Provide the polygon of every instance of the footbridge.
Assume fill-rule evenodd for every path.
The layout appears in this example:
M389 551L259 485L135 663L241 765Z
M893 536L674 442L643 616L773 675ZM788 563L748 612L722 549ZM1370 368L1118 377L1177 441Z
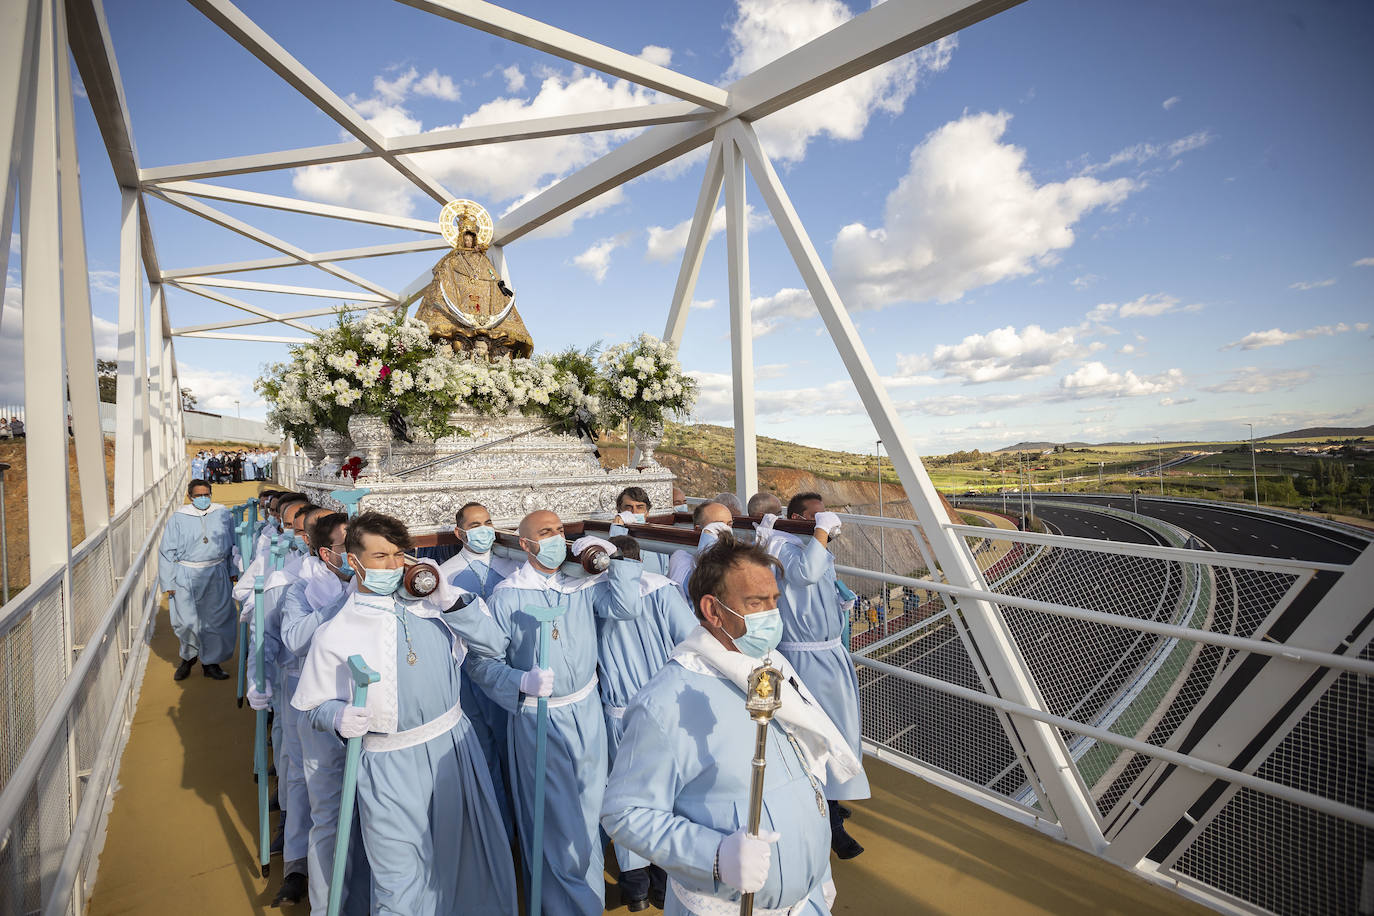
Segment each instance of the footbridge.
M658 91L663 101L622 109L388 137L230 0L189 0L210 25L353 138L326 145L176 163L176 150L140 149L101 0L0 0L0 148L4 225L19 224L17 245L5 247L5 293L22 311L24 525L8 541L25 584L0 605L0 914L262 910L268 890L252 854L248 716L198 677L173 690L166 618L155 586L156 548L168 514L181 504L188 472L176 344L188 336L284 344L307 341L336 310L404 309L424 290L429 270L396 290L342 266L443 249L436 227L408 218L222 185L216 179L366 159L439 204L453 197L414 159L418 154L592 132L637 132L497 219L490 254L505 274L518 276L521 239L649 171L700 150L706 167L675 285L665 292L664 340L680 341L720 198L725 207L737 491L744 499L758 488L746 187L756 187L910 501L912 519L845 515L837 571L863 599L848 636L861 681L865 745L877 790L854 814L854 832L873 853L836 867L840 911L1193 912L1344 914L1374 911L1374 803L1369 793L1374 557L1365 534L1233 507L1149 499L1038 496L1040 523L1028 531L984 517L975 525L949 515L817 249L754 130L754 121L999 13L1016 0L889 0L726 86L716 86L479 0L405 0L440 28L469 29ZM116 398L112 464L105 463L80 167L110 177L120 202ZM227 263L214 245L184 264L163 263L153 220L169 234L210 225L272 252ZM335 232L287 240L246 216L271 210L378 232L376 241L340 250ZM649 551L670 552L695 540L674 517L636 530ZM76 106L88 106L104 148L97 161L77 162ZM349 293L279 282L278 268L326 274ZM180 303L204 300L225 311L210 320L174 322ZM239 504L253 494L229 490L215 498Z

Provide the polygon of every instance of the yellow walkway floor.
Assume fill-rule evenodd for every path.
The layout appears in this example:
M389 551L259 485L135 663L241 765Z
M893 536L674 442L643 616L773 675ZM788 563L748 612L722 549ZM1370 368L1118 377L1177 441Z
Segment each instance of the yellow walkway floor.
M254 715L234 705L235 682L206 680L197 668L185 682L172 681L178 650L163 606L156 628L133 727L123 759L89 911L93 914L187 914L307 913L305 904L274 911L268 906L280 880L281 859L274 859L271 879L258 878L256 859L256 792L250 771ZM854 861L834 863L838 891L836 914L1136 914L1212 912L1163 889L881 763L867 761L875 797L856 805L849 829L868 851ZM241 501L257 488L248 484L215 488L216 502Z

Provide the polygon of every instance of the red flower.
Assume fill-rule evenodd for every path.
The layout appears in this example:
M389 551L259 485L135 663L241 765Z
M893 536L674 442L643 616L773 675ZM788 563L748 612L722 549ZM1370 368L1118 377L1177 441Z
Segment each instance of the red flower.
M380 371L379 377L385 379L392 371L391 367L384 365L383 366Z

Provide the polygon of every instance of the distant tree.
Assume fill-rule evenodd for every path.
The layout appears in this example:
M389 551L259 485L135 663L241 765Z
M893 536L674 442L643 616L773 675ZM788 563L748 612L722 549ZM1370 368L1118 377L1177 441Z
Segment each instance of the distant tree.
M99 400L108 403L116 403L118 363L114 360L97 359L98 390Z
M197 398L187 386L180 389L183 410L194 410L197 405Z

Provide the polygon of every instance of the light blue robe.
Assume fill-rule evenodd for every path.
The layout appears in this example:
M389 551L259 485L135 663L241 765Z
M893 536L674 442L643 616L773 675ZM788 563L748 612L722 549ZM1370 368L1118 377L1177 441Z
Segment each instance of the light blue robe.
M313 727L309 716L293 709L299 745L301 770L306 789L309 817L308 872L311 912L323 913L327 905L340 806L346 744L333 730L319 731ZM320 624L332 618L349 597L349 589L341 590L335 599L317 608L307 598L306 581L302 579L293 584L287 592L281 608L282 647L299 661L305 658L315 631ZM370 874L355 811L341 913L366 915L370 906Z
M630 849L666 870L672 879L690 891L737 901L739 892L712 877L719 842L747 824L756 726L745 712L745 693L725 678L688 671L671 661L631 701L625 719L625 731L605 793L602 824L618 848ZM779 908L807 901L797 914L829 914L823 889L830 876L830 824L821 791L776 719L769 729L761 829L777 831L782 837L773 847L767 880L754 899L758 907ZM665 912L669 916L687 913L670 886Z
M203 480L205 475L207 459L198 457L191 461L191 479L196 480Z
M474 686L472 669L473 659L471 655L465 662L461 696L464 709L469 715L489 769L498 805L508 836L515 836L514 816L509 789L509 764L507 754L509 714L498 705L482 690ZM478 554L464 548L440 566L441 573L454 586L488 601L496 587L521 564L490 553Z
M466 715L452 729L424 743L399 750L363 752L358 774L357 801L362 837L373 880L371 913L420 916L456 913L515 915L517 907L514 869L486 765ZM434 619L405 614L416 664L406 663L408 645L400 621L395 619L397 730L413 729L444 714L459 701L461 669L454 661L449 624L475 651L496 652L500 634L475 604ZM315 707L308 713L314 729L332 733L335 715L346 703L334 698ZM359 594L354 601L377 598Z
M204 514L188 505L182 507L170 517L160 543L158 585L161 590L175 590L169 601L171 623L180 643L179 655L184 660L199 658L202 664L219 664L233 656L237 638L237 616L231 600L230 576L236 574L233 555L233 514L222 505L213 504ZM195 568L183 564L220 561L209 567Z
M844 631L847 615L839 606L833 557L819 541L775 531L773 537L782 541L774 553L782 565L779 606L783 624L782 642L779 648L844 736L857 757L862 758L862 736L857 675L844 641ZM870 792L866 775L861 775L842 783L827 780L827 798L834 800L869 798ZM818 648L815 644L832 642L833 646Z
M643 610L639 616L629 619L601 618L597 619L599 648L599 690L606 718L609 764L614 765L617 749L623 733L625 709L635 695L667 661L672 648L696 627L697 622L675 582L665 577L645 573L642 578ZM644 867L650 863L631 851L617 845L614 849L621 872Z
M613 559L609 572L596 583L577 588L583 582L561 573L546 575L527 563L492 592L491 611L506 637L501 659L478 657L472 660L473 680L513 717L507 739L516 818L525 867L525 887L530 885L536 746L537 707L519 692L522 674L537 665L540 624L523 610L527 605L567 608L555 622L560 638L550 640L549 668L554 671L553 697L548 710L544 836L543 912L550 916L595 915L604 912L604 860L598 820L608 767L606 731L600 699L594 685L598 659L597 617L634 618L642 609L639 593L640 562ZM559 698L571 696L590 685L593 689L579 700L555 706Z

